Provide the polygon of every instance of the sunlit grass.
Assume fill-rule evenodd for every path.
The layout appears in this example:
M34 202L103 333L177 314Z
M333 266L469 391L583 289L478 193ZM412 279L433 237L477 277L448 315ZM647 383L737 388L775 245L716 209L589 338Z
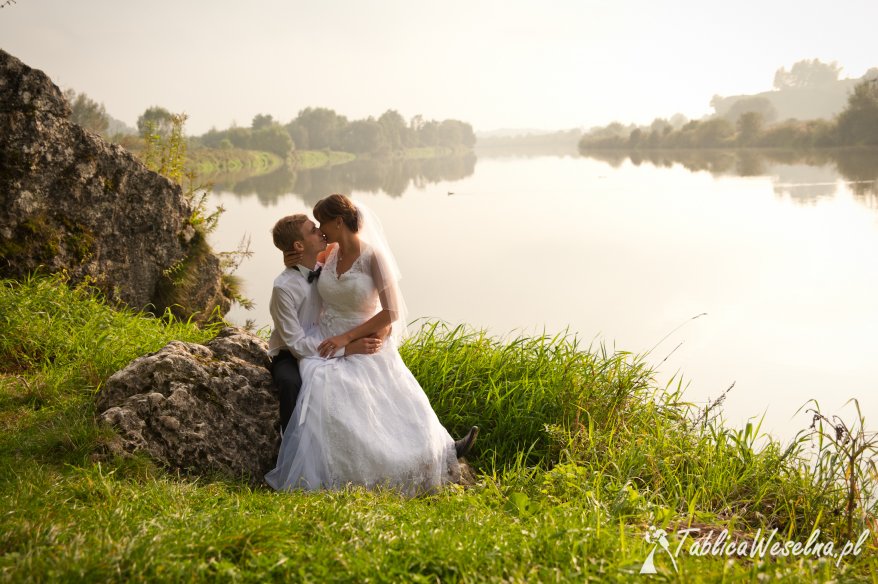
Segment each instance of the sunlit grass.
M351 153L325 150L296 150L293 154L294 165L296 169L308 169L341 164L354 160L357 156Z
M196 175L204 179L217 174L238 174L257 175L270 173L282 166L284 162L280 157L272 153L260 151L237 149L221 149L197 148L188 150L187 170L193 171Z
M572 337L524 337L503 341L466 329L430 324L403 346L402 355L425 389L442 422L456 435L475 423L483 429L471 461L478 475L472 488L450 487L438 495L408 500L390 492L274 493L231 481L197 481L164 471L143 456L97 464L90 455L110 431L96 426L93 398L104 379L136 357L158 349L171 339L205 343L216 331L110 308L85 289L71 290L58 278L34 278L23 283L2 282L0 296L0 577L11 580L92 581L114 580L373 581L632 581L651 548L642 537L647 526L724 526L746 534L758 528L778 529L784 538L804 540L817 525L831 541L846 538L845 491L828 487L806 457L804 441L786 447L760 436L757 426L732 431L716 423L696 422L678 387L656 387L648 366L631 355L582 346ZM677 574L666 558L655 557L662 577L684 581L872 581L876 568L872 539L866 553L835 566L833 561L793 558L760 561L679 555Z
M409 159L419 159L440 157L453 155L455 151L453 148L443 147L435 146L437 147L421 147L407 148L401 152L401 157Z

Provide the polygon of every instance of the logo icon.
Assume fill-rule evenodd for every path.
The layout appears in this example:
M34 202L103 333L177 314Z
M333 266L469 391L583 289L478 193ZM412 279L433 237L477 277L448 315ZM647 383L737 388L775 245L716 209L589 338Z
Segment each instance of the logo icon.
M660 547L670 558L676 573L677 567L673 554L671 553L669 544L665 530L650 526L645 535L646 542L654 544L652 549L645 560L640 570L640 574L657 574L654 563L654 555Z

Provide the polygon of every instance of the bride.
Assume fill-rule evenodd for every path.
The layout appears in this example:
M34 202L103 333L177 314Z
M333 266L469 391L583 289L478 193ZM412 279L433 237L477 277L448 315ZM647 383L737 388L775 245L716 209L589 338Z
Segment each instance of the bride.
M402 361L397 348L406 326L404 303L398 287L399 273L377 220L364 208L357 208L346 196L332 195L317 202L313 212L328 243L337 243L329 253L316 284L324 307L319 326L325 339L318 349L325 358L356 339L390 328L391 332L380 350L374 355L353 355L338 359L308 358L299 361L302 385L294 413L284 433L276 466L265 479L276 490L338 488L351 483L368 487L387 486L409 495L418 495L459 479L458 456L471 447L479 429L474 426L464 438L455 442L438 419L420 385Z

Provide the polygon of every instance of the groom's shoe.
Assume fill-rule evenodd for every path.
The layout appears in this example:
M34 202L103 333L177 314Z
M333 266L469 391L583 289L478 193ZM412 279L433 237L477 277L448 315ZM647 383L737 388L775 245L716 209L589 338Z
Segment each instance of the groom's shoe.
M478 426L473 426L465 436L454 442L457 458L461 458L468 454L476 440L479 430Z

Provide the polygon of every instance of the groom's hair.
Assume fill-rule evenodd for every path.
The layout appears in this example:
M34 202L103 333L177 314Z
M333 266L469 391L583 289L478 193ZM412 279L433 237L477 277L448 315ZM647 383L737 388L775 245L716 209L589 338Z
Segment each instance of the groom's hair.
M307 220L307 216L303 214L296 214L283 217L275 224L271 231L273 239L274 245L283 252L292 249L294 241L303 241L303 236L301 232L301 226Z

